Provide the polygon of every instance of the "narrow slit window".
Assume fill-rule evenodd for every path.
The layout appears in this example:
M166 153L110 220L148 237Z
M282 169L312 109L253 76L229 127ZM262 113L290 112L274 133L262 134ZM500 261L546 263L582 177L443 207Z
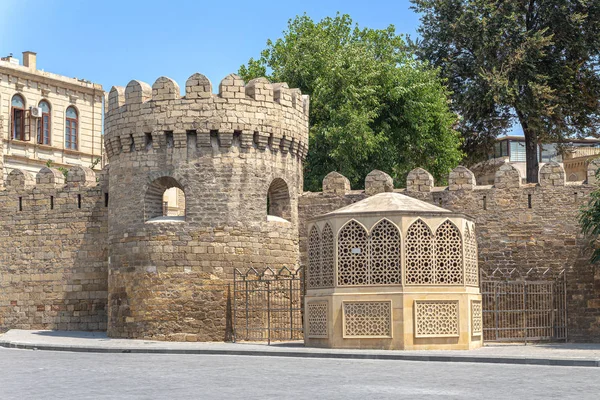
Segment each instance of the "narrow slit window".
M152 147L152 140L153 142L152 133L150 132L146 132L145 135L145 146L146 150L150 150Z
M104 193L104 207L108 207L109 199L109 195L108 193Z
M50 209L53 210L54 208L54 196L50 196Z
M81 209L82 203L82 201L81 194L78 194L77 197L78 208Z
M23 204L22 197L19 197L18 200L18 209L19 211L23 211Z
M171 131L166 131L165 134L167 148L171 148L174 147L174 141L173 132Z
M483 196L482 202L483 206L483 209L486 210L487 210L487 196Z
M531 210L532 206L532 195L530 194L528 194L528 208L530 208Z

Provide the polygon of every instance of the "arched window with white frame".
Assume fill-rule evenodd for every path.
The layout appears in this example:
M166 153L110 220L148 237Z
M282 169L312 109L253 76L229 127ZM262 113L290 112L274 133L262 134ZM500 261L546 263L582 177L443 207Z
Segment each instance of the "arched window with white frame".
M49 102L45 100L41 100L38 105L42 112L41 117L37 121L37 143L39 144L50 145L51 143L50 131L51 115L50 114L51 110Z
M65 126L65 149L78 150L78 115L77 110L73 106L69 106L66 111Z
M26 117L25 106L25 102L22 96L16 93L11 100L11 135L12 139L17 140L26 140L25 127Z

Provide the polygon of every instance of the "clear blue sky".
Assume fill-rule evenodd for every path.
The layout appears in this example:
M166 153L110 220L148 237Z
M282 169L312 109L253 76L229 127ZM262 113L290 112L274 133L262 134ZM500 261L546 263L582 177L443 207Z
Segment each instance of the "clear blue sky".
M348 13L359 26L382 29L393 23L397 32L415 37L420 17L411 9L409 0L320 0L256 2L249 1L157 0L70 0L0 0L3 9L0 15L0 55L4 56L12 53L20 60L22 51L29 50L38 53L38 68L46 71L89 80L103 85L107 92L113 85L124 86L133 78L151 84L162 75L175 79L183 90L188 77L199 71L211 80L215 91L221 79L237 69L251 57L257 57L265 46L267 40L280 37L290 18L305 13L315 20L338 13ZM519 127L512 134L522 134Z
M265 46L266 40L280 37L290 18L305 12L315 20L334 15L337 11L350 14L355 22L367 27L382 28L394 23L398 32L415 35L419 16L412 11L408 0L334 1L321 0L257 2L253 1L211 1L105 0L101 1L31 0L1 0L3 11L0 15L0 54L4 56L11 52L20 59L22 51L30 50L38 53L38 68L51 72L87 79L102 84L106 92L114 85L124 86L133 78L152 84L160 76L164 75L175 79L183 89L186 79L195 72L203 73L211 80L215 90L221 78L235 71L252 56L256 57Z

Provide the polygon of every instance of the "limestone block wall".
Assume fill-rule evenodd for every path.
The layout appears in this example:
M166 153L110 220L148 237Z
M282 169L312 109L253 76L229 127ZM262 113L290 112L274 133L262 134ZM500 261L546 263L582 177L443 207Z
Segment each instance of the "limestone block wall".
M108 334L115 337L139 337L169 340L222 340L227 337L230 312L227 308L227 293L235 268L298 266L298 198L302 183L302 161L307 153L308 133L308 99L295 89L289 89L286 84L272 84L262 78L246 83L235 75L229 75L219 84L219 94L213 94L211 82L201 74L193 74L186 83L185 96L181 98L179 86L169 78L161 77L152 86L133 80L124 88L113 88L109 94L105 141L110 164L109 251L109 305ZM179 219L164 220L157 216L156 203L168 187L180 188L185 194L185 216Z
M100 330L106 330L107 276L107 208L105 203L107 187L103 174L96 177L93 171L83 167L72 167L66 180L60 171L47 168L42 169L35 177L28 172L15 169L8 175L5 189L0 191L0 233L2 240L0 251L0 331L16 328L21 329Z
M533 267L548 268L555 271L565 268L567 272L567 291L569 336L572 340L583 341L600 340L600 268L589 264L589 242L581 235L578 223L578 212L581 206L587 203L589 194L595 187L594 171L598 168L598 163L590 163L587 182L565 182L562 167L558 164L548 163L540 171L540 184L522 184L520 172L509 164L503 165L496 173L494 186L475 186L473 173L463 167L458 167L449 174L449 187L435 187L432 176L424 169L416 169L408 175L406 188L394 190L445 208L472 216L476 220L480 268L489 272L497 268L515 268L526 270ZM374 194L387 190L373 179L365 181L365 191L342 190L332 191L332 180L341 181L339 174L330 174L323 181L323 193L305 193L300 197L299 206L301 264L306 265L307 244L306 221L311 218L365 198L367 193Z

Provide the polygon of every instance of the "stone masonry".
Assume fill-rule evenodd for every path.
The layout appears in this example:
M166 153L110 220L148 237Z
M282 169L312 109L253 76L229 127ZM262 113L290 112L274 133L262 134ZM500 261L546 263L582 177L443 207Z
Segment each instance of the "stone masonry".
M236 268L279 266L297 267L299 258L298 241L298 200L302 184L302 160L306 157L308 140L308 98L284 83L272 84L262 77L246 83L239 77L231 73L220 82L218 95L213 94L211 82L199 73L190 76L185 85L185 97L181 97L179 86L169 78L161 77L151 86L143 82L131 81L126 88L114 87L109 94L105 138L110 167L108 306L108 332L110 336L172 340L224 340L228 334L227 327L230 316L227 309L228 285ZM175 186L185 193L185 217L161 219L162 192Z
M589 242L579 233L578 212L596 186L595 172L600 162L590 162L587 182L565 182L562 166L549 162L540 171L540 185L523 184L519 171L507 164L496 172L494 185L478 186L470 170L459 166L450 173L447 187L436 187L431 173L419 168L409 173L405 189L394 189L392 179L383 171L374 171L366 177L365 190L351 190L349 180L334 171L325 177L321 193L302 192L302 163L307 153L309 100L296 89L259 79L244 83L237 75L229 75L220 83L218 93L213 95L210 80L196 73L186 82L184 98L176 82L162 76L151 86L137 80L111 90L107 104L105 144L110 163L99 175L84 167L71 168L67 176L49 167L34 175L14 168L0 187L0 231L4 240L0 253L0 328L94 330L107 330L111 337L150 338L162 340L221 341L230 334L231 282L235 268L298 266L306 259L306 220L381 192L396 191L476 218L480 265L481 269L546 267L555 271L567 269L569 337L577 341L600 340L600 269L589 264ZM177 188L185 194L185 216L162 217L162 194L169 188Z
M425 170L418 168L409 173L406 188L394 190L451 210L468 214L476 219L480 269L490 272L497 268L514 268L525 271L531 268L548 268L552 271L558 271L564 268L567 272L567 298L569 338L575 341L600 341L600 268L589 264L589 241L582 236L578 222L578 213L581 206L587 203L589 194L595 187L594 174L599 165L595 162L590 164L588 174L590 183L565 182L561 164L549 163L540 170L540 184L522 184L519 171L508 164L501 167L496 174L494 186L475 186L475 176L467 168L459 166L449 174L449 187L435 187L432 176ZM342 182L344 177L336 173L330 173L323 181L323 193L304 193L299 202L301 263L305 264L307 243L306 220L363 199L369 195L380 193L388 190L373 179L365 179L365 190L349 190L348 185L344 194L338 182Z

